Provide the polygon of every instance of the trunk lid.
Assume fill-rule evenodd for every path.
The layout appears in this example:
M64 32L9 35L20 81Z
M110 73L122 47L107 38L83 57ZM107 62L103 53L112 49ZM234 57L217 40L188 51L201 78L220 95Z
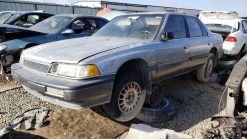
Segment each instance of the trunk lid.
M226 32L230 33L235 31L238 30L238 22L235 20L233 19L238 19L238 13L231 11L201 11L199 15L199 19L210 29L208 30L215 31Z
M199 15L200 20L205 24L223 24L231 26L236 28L236 25L234 19L237 19L238 17L238 13L234 12L222 11L201 11Z

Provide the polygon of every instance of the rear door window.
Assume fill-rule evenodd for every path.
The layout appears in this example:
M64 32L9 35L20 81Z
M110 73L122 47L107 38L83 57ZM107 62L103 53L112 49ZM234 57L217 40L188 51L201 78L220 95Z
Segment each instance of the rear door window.
M244 34L245 33L247 33L247 21L242 21L242 26Z
M168 18L167 22L165 26L165 30L163 31L169 31L173 32L174 36L175 39L179 39L188 37L186 35L185 23L183 17L179 15L170 15Z
M104 26L107 22L104 21L100 19L98 19L99 24L100 28Z
M196 18L194 17L185 16L185 17L188 27L190 35L190 37L201 37L203 34L200 26L199 23L198 23Z
M38 23L39 21L39 15L28 15L27 20L29 23L33 24L33 25Z
M41 19L42 18L41 20L45 20L46 19L52 16L50 15L41 15Z

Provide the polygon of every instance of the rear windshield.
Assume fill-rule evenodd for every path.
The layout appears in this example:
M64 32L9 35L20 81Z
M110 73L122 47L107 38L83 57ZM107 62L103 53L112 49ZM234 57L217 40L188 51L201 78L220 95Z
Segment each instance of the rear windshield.
M232 26L223 24L205 24L208 29L212 31L216 31L229 32L235 32L239 29Z

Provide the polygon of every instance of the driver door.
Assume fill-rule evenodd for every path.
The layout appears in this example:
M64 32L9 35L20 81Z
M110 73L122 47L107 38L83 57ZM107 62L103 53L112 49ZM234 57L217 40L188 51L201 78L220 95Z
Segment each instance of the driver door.
M184 73L187 70L188 66L189 56L189 52L190 40L189 40L187 35L185 26L186 26L183 16L179 15L170 15L166 23L164 31L168 31L173 32L174 35L174 39L167 40L165 41L161 41L158 45L158 55L157 59L158 65L158 71L156 75L156 81L161 80Z
M81 37L90 36L94 33L94 27L95 29L94 24L96 27L96 23L95 20L91 19L83 18L78 18L74 20L73 19L72 23L67 26L65 30L68 29L72 29L74 32L75 33L67 34L66 35L61 33L62 34L58 35L58 40L68 39ZM90 21L92 22L89 22Z

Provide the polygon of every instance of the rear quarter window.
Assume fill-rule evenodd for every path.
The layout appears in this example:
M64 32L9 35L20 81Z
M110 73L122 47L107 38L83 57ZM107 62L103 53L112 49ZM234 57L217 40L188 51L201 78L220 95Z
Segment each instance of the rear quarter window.
M205 27L202 22L198 19L197 20L200 26L202 33L203 36L208 36L208 33Z

